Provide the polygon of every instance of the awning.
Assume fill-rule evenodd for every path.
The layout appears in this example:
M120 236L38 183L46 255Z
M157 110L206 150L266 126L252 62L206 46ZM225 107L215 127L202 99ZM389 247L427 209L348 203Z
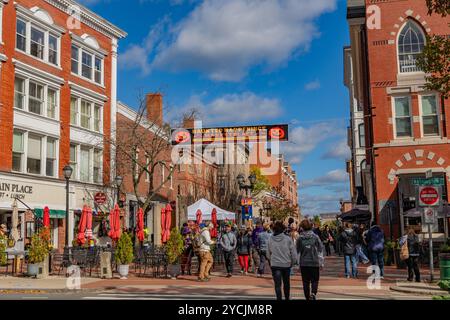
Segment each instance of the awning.
M50 218L57 219L65 219L66 217L66 211L64 210L60 210L50 209ZM34 211L36 216L40 218L42 218L44 209L40 208L35 208Z
M217 220L231 220L235 219L235 213L227 211L216 206L210 202L205 199L201 199L192 205L188 207L188 219L195 221L196 217L197 210L201 210L202 214L202 221L211 220L211 216L213 209L216 209L217 215Z

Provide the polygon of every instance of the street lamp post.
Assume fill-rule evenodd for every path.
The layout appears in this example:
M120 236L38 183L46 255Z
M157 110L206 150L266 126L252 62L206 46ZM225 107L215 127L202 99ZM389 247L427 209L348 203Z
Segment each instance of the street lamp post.
M67 248L69 245L69 183L73 170L71 166L70 165L66 165L63 169L64 178L66 179L66 216L65 245Z
M256 183L256 176L253 172L248 178L249 182L249 184L246 184L244 175L243 174L239 174L236 179L238 179L237 180L239 187L240 190L245 190L246 194L246 196L250 198L251 196L251 192L254 188L254 186Z
M117 194L116 192L117 200L117 204L119 204L120 198L120 188L123 182L123 177L119 176L118 175L115 179L115 183L117 188Z

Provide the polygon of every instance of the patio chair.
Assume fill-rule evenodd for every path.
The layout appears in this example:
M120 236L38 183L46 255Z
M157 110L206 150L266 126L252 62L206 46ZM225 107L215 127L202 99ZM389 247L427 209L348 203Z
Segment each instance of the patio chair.
M94 248L89 248L87 251L87 267L89 268L89 272L90 278L92 275L92 269L96 269L97 270L97 274L100 275L99 264L100 266L100 251L98 247L92 247Z
M87 261L87 257L88 251L85 249L75 249L75 247L72 251L72 264L77 265L80 269L80 271L85 273L86 272L86 268L88 264Z

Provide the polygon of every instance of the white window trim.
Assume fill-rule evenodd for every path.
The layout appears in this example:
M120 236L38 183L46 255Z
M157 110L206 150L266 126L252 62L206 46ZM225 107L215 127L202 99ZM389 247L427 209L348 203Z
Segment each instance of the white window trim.
M421 138L432 138L441 137L442 135L441 113L440 98L439 94L434 92L424 92L419 94L418 95L419 110L420 126L420 130ZM436 98L436 110L438 122L438 134L436 135L424 135L423 120L422 97L426 97L427 96L435 96Z
M19 52L28 56L36 60L44 63L48 65L62 70L61 63L61 36L65 29L60 29L53 26L48 25L38 19L34 19L33 15L24 14L21 12L17 14L16 23L17 26L17 20L23 21L26 25L26 47L25 51L17 48L17 29L14 35L15 47L15 51ZM31 26L40 31L44 33L44 55L42 59L31 54ZM49 54L49 33L56 37L57 41L57 64L51 63L48 58Z
M391 96L391 109L392 115L393 135L395 140L410 140L414 138L414 125L412 109L412 100L411 95L394 95L396 96ZM409 109L411 128L411 136L407 137L397 137L396 122L395 101L395 99L400 98L405 98L406 96L409 100Z
M4 45L3 40L3 27L2 29L3 21L3 8L4 4L3 1L0 1L0 44Z
M24 73L17 71L15 75L14 79L19 78L25 81L24 88L24 102L23 109L17 108L15 106L15 100L14 102L14 110L16 110L39 117L41 117L55 121L59 121L60 117L60 86L46 81L42 79L24 74ZM43 107L42 114L37 114L29 111L29 97L30 99L29 89L30 81L39 85L43 86ZM48 88L56 92L56 103L55 118L48 117L47 113L48 99ZM15 99L15 88L14 90L14 99Z
M104 104L94 100L87 98L78 94L72 94L70 99L74 98L78 100L76 104L77 108L77 115L76 124L69 123L71 127L79 128L82 130L86 130L93 133L98 134L103 134L103 122ZM85 128L81 126L81 102L82 100L89 103L91 107L90 108L90 121L89 128ZM95 131L94 129L95 107L97 104L100 108L100 120L99 131Z
M73 173L73 180L78 182L98 185L102 185L104 176L103 173L103 169L104 149L93 146L76 143L71 141L70 145L75 146L76 152L76 158L77 164L76 169ZM89 177L88 181L81 180L81 148L89 150L89 174L88 172ZM101 152L100 161L100 182L94 181L94 150L97 150Z
M18 128L14 128L14 131L22 132L23 136L23 151L21 161L21 171L16 171L12 170L13 172L17 172L26 174L34 176L40 176L54 178L58 178L59 158L59 137L49 136L43 135L39 133L23 130ZM39 174L28 173L27 170L28 146L28 140L30 134L41 138L41 166ZM52 176L46 176L47 143L47 138L55 139L55 149L56 155L54 175Z
M396 53L397 67L397 71L399 75L412 75L410 76L419 75L423 75L424 73L423 71L407 72L401 72L400 60L399 47L399 38L403 30L406 26L409 21L413 22L411 23L416 23L418 27L423 33L424 37L424 45L426 45L426 32L423 32L423 31L422 27L416 22L414 20L406 19L403 25L400 27L396 37Z
M71 67L71 74L76 77L89 82L95 85L100 87L105 88L105 75L104 77L105 69L104 71L105 52L94 49L85 45L78 41L76 41L72 34L72 43L71 47L74 46L78 48L78 73L74 73ZM91 56L91 62L92 74L91 78L84 77L82 74L82 57L83 51ZM100 58L102 67L101 78L101 82L98 84L95 80L95 59L96 57Z

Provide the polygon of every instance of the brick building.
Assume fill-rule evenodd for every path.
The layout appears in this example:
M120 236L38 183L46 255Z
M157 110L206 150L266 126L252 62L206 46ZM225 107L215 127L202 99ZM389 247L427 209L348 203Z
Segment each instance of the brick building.
M436 92L429 92L424 89L425 75L416 64L416 57L423 49L428 34L448 35L450 18L434 14L429 16L425 1L412 0L408 1L355 1L348 1L347 17L350 30L351 47L350 51L353 77L352 90L357 107L364 111L365 126L366 166L361 170L364 191L375 220L383 226L388 235L391 230L395 237L408 225L414 225L421 230L421 219L405 217L405 213L415 206L416 186L425 177L426 170L432 170L434 178L442 184L444 201L448 199L448 194L450 167L450 147L448 143L449 116L445 110L449 103ZM445 220L441 218L434 228L436 238L444 235Z
M0 61L0 222L10 225L12 198L19 198L21 240L29 238L33 232L32 214L26 220L24 213L27 207L39 215L43 207L48 206L51 210L52 237L54 246L61 250L64 245L65 233L65 184L62 168L70 163L73 169L70 192L69 240L73 239L73 231L76 224L76 212L85 204L93 205L93 194L110 184L111 152L110 140L115 131L116 100L117 90L117 55L118 41L126 36L124 32L86 8L71 0L18 0L0 2ZM25 241L19 241L15 247L22 248Z

